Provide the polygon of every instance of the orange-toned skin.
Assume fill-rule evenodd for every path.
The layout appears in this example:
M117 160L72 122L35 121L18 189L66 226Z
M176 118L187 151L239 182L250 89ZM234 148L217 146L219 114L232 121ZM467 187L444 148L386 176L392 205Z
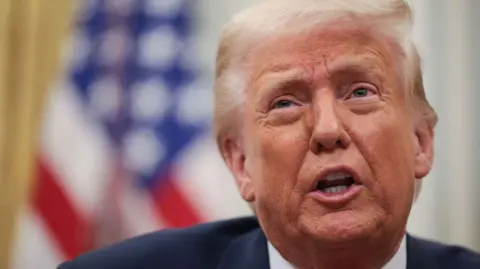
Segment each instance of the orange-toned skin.
M233 137L225 141L224 154L235 177L243 198L253 204L260 223L268 238L285 258L301 268L379 268L393 256L404 234L407 220L413 202L415 181L427 175L431 167L433 151L433 130L415 118L398 69L399 52L384 38L375 38L367 31L356 29L320 29L305 34L271 38L251 50L248 67L250 72L243 111L243 129L241 142ZM362 188L359 195L336 206L323 204L311 194L320 174L327 168L347 165L358 173ZM367 94L358 96L358 89L367 89Z

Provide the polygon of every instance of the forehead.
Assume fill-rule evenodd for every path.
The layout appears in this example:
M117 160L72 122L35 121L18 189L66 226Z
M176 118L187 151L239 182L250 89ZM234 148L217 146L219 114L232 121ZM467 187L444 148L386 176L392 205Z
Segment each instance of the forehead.
M331 29L325 28L295 35L286 35L266 38L261 44L257 44L250 54L250 69L254 78L269 72L281 71L300 66L306 67L323 66L329 69L339 65L353 65L366 68L375 68L392 70L395 62L394 56L395 49L394 42L385 37L373 34L369 31L364 29L345 28L341 29Z

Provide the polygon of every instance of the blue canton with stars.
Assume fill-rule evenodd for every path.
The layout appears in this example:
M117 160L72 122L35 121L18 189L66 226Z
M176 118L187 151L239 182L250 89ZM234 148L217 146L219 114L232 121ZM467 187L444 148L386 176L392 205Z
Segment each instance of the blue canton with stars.
M189 45L192 18L190 7L187 1L177 0L184 2L173 12L150 12L147 0L134 1L104 0L93 0L89 9L81 14L76 30L83 35L89 45L84 61L72 68L70 78L84 103L85 112L93 116L100 122L108 136L115 151L123 159L129 153L126 149L126 135L137 130L149 130L162 148L162 154L156 155L155 143L151 144L153 148L148 149L149 144L143 145L147 151L143 157L141 149L134 157L146 165L135 166L130 171L139 182L153 189L181 152L208 127L205 123L199 124L184 123L178 115L179 100L183 89L197 80L197 71L185 54ZM155 100L166 110L158 117L142 118L134 117L132 112L138 104L134 104L131 97L134 85L153 80L160 80L165 87L168 100ZM105 88L92 86L97 82L107 77L114 80L119 90L106 89L110 84L102 84ZM104 105L110 114L106 115L95 114L94 103ZM162 98L157 94L153 94L151 98ZM110 60L102 60L111 53ZM104 95L103 100L92 100ZM108 43L108 33L113 33ZM172 41L174 50L170 53ZM157 29L162 29L162 33L157 33ZM143 143L141 137L136 142ZM167 59L163 62L155 62L163 59ZM160 34L169 33L166 37ZM150 54L154 58L149 60ZM151 42L146 44L141 42Z

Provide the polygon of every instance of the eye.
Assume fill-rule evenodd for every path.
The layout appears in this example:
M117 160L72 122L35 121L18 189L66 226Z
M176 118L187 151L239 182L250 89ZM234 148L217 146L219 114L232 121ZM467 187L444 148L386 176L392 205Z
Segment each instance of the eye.
M355 88L347 99L351 99L362 98L368 97L376 94L376 92L368 87L362 86L360 86Z
M287 99L280 99L272 103L271 109L278 109L287 108L295 105L295 102L292 101Z

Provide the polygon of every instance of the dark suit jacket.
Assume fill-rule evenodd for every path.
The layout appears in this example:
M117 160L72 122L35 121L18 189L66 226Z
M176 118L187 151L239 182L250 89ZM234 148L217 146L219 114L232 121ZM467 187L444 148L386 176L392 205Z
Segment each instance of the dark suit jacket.
M74 260L60 265L59 269L214 269L269 269L267 246L267 241L255 218L242 218L205 224L183 229L165 230L134 238L106 248L82 255ZM407 269L447 269L480 269L480 256L463 248L443 245L407 236Z

